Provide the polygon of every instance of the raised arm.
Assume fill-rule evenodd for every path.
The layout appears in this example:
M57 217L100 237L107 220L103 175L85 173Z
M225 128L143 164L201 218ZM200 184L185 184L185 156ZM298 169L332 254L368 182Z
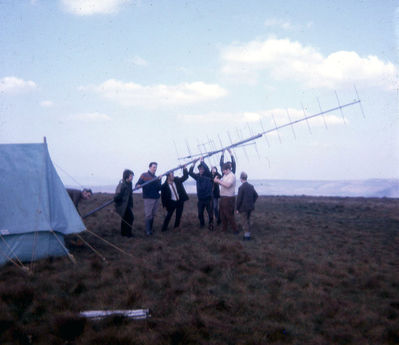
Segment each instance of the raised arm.
M189 175L186 166L184 166L183 171L183 175L181 179L181 182L183 182L187 180Z
M220 158L220 168L223 173L224 158L224 151L223 151Z
M196 163L193 163L193 165L190 167L189 172L188 174L195 180L197 180L197 176L198 175L194 174L193 170L194 172L194 165Z
M232 171L234 175L236 172L236 161L233 155L230 153L232 165Z

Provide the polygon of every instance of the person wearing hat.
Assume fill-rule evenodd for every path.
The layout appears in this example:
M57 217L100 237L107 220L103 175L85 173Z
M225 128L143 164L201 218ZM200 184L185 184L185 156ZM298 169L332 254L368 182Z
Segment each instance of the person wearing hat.
M198 166L198 173L194 173L195 161L189 170L189 174L196 182L197 194L198 200L197 204L198 212L198 218L200 223L200 227L203 228L205 224L204 217L204 212L206 208L208 216L208 229L213 231L213 222L212 199L212 188L213 186L211 173L206 163L204 161L202 156L200 159L201 162Z
M121 236L131 237L133 236L132 231L132 227L134 219L133 208L133 199L132 182L134 174L132 170L126 169L123 173L123 177L116 188L114 199L115 205L115 209L121 218Z

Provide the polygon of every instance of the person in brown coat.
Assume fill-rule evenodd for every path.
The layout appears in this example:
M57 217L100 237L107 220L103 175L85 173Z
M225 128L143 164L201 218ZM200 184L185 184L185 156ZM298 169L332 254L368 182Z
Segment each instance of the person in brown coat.
M81 191L77 189L68 189L70 188L66 189L80 216L80 213L78 207L80 201L83 200L89 200L93 194L91 189L86 189L86 188Z
M247 182L247 174L243 171L240 176L241 185L238 190L237 202L236 203L236 211L240 216L240 222L244 230L244 240L250 240L251 236L251 214L255 207L254 206L257 199L258 195L253 185Z
M115 209L121 218L121 236L132 237L132 225L134 220L133 209L132 179L134 175L133 171L126 169L123 173L123 178L119 183L116 189L114 199L115 205Z

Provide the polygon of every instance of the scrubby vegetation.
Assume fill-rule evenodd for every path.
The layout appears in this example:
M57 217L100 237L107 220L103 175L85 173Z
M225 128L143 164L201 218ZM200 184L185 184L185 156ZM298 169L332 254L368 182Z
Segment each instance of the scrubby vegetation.
M196 200L194 195L186 205L181 228L163 233L159 231L151 238L145 237L141 196L135 196L134 238L120 237L120 220L111 206L86 219L87 228L128 253L124 254L87 231L81 236L108 260L103 260L86 246L76 245L75 238L67 238L67 243L78 264L72 264L67 257L42 260L32 264L33 274L27 274L10 263L0 268L0 344L286 344L399 344L399 200L391 199L289 197L260 197L253 219L253 240L244 242L240 235L199 229L196 213ZM115 317L94 321L79 317L79 311L97 309L134 309L149 308L153 317L141 321ZM111 198L109 194L95 194L92 200L81 205L82 215ZM155 225L156 230L160 229L163 213L160 209Z

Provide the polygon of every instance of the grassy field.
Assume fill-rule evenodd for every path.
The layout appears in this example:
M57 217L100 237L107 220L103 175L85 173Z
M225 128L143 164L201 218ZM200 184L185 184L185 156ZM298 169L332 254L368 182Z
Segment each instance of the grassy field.
M253 217L253 241L242 241L242 234L221 233L219 226L212 232L198 227L195 195L186 204L181 229L164 233L159 231L164 214L160 209L155 223L156 233L151 239L144 236L142 196L135 196L135 238L120 237L120 220L111 205L85 220L87 229L124 250L126 255L87 231L81 236L108 260L103 260L88 247L73 245L73 238L67 238L67 244L77 263L73 265L67 257L46 259L32 264L33 274L27 274L11 264L0 267L0 344L6 344L299 344L399 344L399 199L389 199L290 197L259 197ZM78 316L79 311L97 309L134 309L149 308L153 317L146 320L130 320L116 316L97 321L89 321ZM80 209L83 214L110 199L111 194L95 194L92 200L82 203Z

